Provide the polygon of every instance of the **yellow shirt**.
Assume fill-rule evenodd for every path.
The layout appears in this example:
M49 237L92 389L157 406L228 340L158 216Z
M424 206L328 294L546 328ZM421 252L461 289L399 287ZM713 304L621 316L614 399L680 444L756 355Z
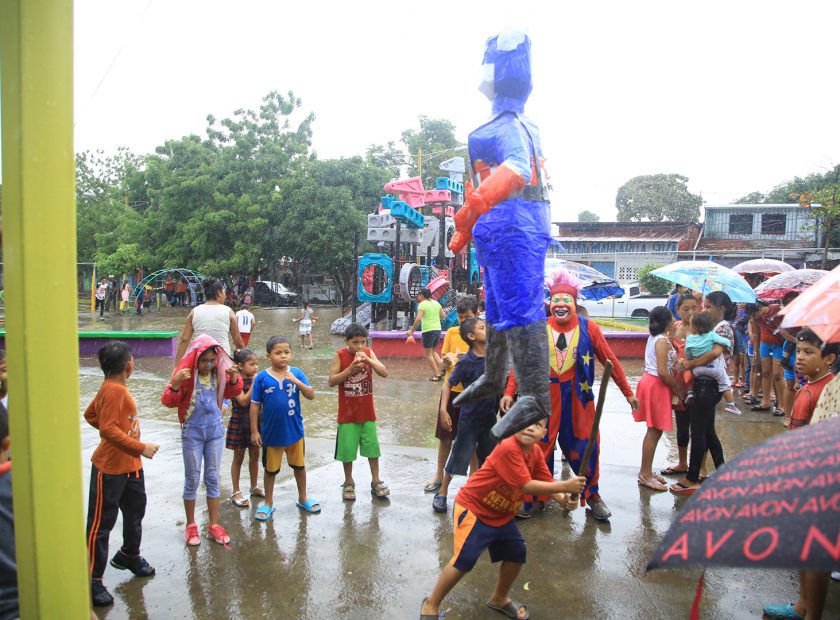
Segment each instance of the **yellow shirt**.
M459 328L460 327L456 326L447 330L444 339L441 352L442 357L448 353L454 353L459 356L466 353L469 349L468 344L461 338ZM459 384L451 388L451 392L460 392L464 390L463 385ZM454 364L446 370L445 380L448 380L455 366Z

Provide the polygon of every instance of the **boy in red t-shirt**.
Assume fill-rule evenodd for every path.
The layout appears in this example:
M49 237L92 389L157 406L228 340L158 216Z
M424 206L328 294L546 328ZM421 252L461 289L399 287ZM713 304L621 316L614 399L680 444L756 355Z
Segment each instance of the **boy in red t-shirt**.
M790 424L791 430L810 424L812 416L823 389L835 378L830 370L837 360L840 353L840 343L825 344L811 329L804 328L796 335L796 372L808 379L808 383L799 390L795 397ZM821 571L800 571L800 594L797 603L776 604L764 606L764 614L772 618L818 618L822 616L830 573Z
M368 330L359 323L350 323L345 332L346 348L337 351L331 363L328 381L329 387L338 386L338 411L335 459L343 463L345 478L342 488L343 500L356 500L355 483L352 476L353 464L358 455L368 458L371 471L371 494L384 500L391 492L380 478L379 467L380 451L376 428L372 388L373 372L384 378L388 376L388 371L367 345Z
M579 503L571 499L569 493L581 493L587 481L584 477L576 476L564 481L555 481L547 467L542 451L533 447L546 434L546 423L544 418L499 443L480 469L471 476L455 498L454 521L455 553L449 564L444 568L432 593L422 602L421 619L431 620L437 618L442 600L467 572L471 570L485 549L489 549L492 562L501 562L497 584L487 606L512 618L528 618L525 606L510 599L509 592L526 559L526 545L514 521L526 495L550 495L567 510L574 510Z

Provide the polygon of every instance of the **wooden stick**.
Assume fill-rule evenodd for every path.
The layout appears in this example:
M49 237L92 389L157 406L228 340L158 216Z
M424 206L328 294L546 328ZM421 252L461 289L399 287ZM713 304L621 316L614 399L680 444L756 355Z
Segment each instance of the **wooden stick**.
M596 407L589 439L582 460L580 470L576 475L586 477L589 470L589 463L598 435L600 422L605 401L606 392L612 372L613 366L611 361L607 360L604 366ZM574 493L570 499L577 501L579 495ZM567 510L564 514L568 514Z

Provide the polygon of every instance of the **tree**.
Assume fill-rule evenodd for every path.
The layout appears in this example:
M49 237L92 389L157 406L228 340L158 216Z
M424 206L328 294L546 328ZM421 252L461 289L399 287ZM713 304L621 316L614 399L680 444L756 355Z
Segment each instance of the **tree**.
M600 222L600 217L596 214L588 210L584 210L578 213L578 222Z
M309 152L314 114L307 114L296 126L292 126L292 117L301 107L301 101L291 92L286 96L273 92L264 97L259 110L237 110L232 117L219 121L208 115L207 139L202 139L195 135L168 141L148 157L145 181L151 204L145 213L143 264L166 266L189 265L211 275L226 275L233 272L256 272L274 258L284 255L279 229L282 219L282 187L285 179L303 173L311 157Z
M370 145L366 151L365 159L368 165L388 171L392 179L400 178L403 167L407 165L408 159L405 151L396 147L394 141L390 141L385 145Z
M834 184L815 191L806 191L790 195L797 200L803 208L807 209L809 216L815 221L814 226L817 230L821 225L824 238L823 256L821 263L821 268L826 270L829 248L840 232L840 164L834 168Z
M649 221L698 222L700 215L700 207L703 203L702 197L690 193L687 188L688 177L677 174L657 174L634 177L619 188L616 198L617 217L618 221Z
M734 204L760 204L766 202L766 197L762 192L754 191L734 201Z
M650 272L663 266L658 264L647 264L637 270L637 275L640 285L646 289L651 295L658 296L668 295L675 285L667 280L651 274Z
M129 180L140 174L144 165L142 157L132 153L127 148L119 148L114 155L107 155L102 151L86 151L76 155L77 250L77 260L84 263L93 260L97 254L104 255L114 251L124 240L135 240L142 228L142 218L139 214L129 186Z
M435 179L442 175L438 167L440 162L458 155L459 151L454 150L462 143L455 137L455 127L450 121L443 119L434 119L421 115L419 118L420 130L408 129L402 133L401 141L406 147L411 156L408 162L408 177L418 176L418 151L422 150L422 178L425 189L431 189L435 187ZM433 160L428 160L432 153L436 154ZM452 150L451 154L444 151Z

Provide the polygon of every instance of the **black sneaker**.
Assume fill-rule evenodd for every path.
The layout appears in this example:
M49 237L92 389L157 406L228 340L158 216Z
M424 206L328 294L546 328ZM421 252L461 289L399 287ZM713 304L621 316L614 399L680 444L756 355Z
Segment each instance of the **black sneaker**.
M91 580L91 597L93 606L98 607L105 607L113 604L114 600L103 584L101 580Z
M130 557L125 555L120 549L110 561L112 567L122 570L130 570L135 576L144 577L148 577L155 574L155 570L142 556Z

